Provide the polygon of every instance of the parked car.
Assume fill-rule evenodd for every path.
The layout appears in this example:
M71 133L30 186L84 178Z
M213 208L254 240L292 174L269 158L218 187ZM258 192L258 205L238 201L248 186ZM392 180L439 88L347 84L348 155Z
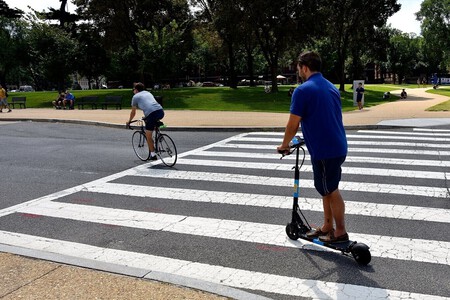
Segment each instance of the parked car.
M20 92L30 92L34 91L33 87L28 85L23 85L25 86L20 86L19 89Z
M216 87L217 85L213 82L203 82L202 85L204 87Z

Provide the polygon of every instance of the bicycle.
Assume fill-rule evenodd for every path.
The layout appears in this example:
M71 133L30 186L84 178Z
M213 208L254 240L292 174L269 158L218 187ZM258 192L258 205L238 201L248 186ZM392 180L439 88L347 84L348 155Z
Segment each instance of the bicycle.
M167 134L161 133L160 128L164 127L164 123L159 120L156 125L153 132L153 137L155 144L156 155L159 157L163 164L169 167L173 167L177 160L177 150L175 144L171 138ZM128 124L128 128L135 130L132 136L132 143L133 149L138 158L143 161L146 161L150 159L150 153L145 132L145 124L143 120L133 120ZM129 124L138 122L138 126L132 126Z

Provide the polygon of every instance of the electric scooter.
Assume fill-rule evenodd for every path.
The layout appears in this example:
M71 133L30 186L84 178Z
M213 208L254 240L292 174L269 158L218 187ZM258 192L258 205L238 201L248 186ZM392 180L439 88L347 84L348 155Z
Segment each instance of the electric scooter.
M290 143L290 149L288 152L280 151L278 152L282 155L281 160L284 156L296 153L296 162L294 168L295 172L292 219L291 222L286 225L286 233L289 238L293 240L303 239L318 245L340 251L344 255L349 255L350 252L358 264L365 265L369 264L371 260L371 254L367 245L350 240L343 242L327 243L322 241L318 238L310 238L305 234L312 229L299 207L298 202L299 192L300 188L299 185L300 169L304 162L305 158L305 151L303 147L305 144L304 139L298 136L295 136ZM303 152L303 157L300 167L299 164L299 156L300 148Z

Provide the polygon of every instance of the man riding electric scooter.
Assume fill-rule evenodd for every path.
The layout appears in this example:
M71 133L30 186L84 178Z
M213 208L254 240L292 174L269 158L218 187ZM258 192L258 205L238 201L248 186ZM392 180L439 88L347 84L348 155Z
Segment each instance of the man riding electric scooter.
M314 175L314 185L318 192L322 195L324 211L324 222L322 226L311 230L305 235L309 238L317 238L324 243L332 243L347 242L349 238L345 225L345 205L338 187L341 177L341 165L345 161L347 153L347 141L342 119L340 93L333 84L323 77L320 72L322 63L319 54L315 52L305 52L299 55L297 68L300 76L304 83L295 89L292 98L290 113L282 144L276 149L280 152L289 152L289 143L296 134L300 124L307 148L310 154Z

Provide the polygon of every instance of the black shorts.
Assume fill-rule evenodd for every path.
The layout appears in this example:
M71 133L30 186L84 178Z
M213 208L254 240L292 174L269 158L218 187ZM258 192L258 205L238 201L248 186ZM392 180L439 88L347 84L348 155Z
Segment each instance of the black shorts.
M164 110L160 109L153 112L144 118L145 124L145 129L151 131L153 131L156 125L157 121L161 120L164 116Z
M342 173L341 166L345 160L346 156L334 158L319 160L311 160L314 176L314 185L316 189L322 196L326 196L334 191L338 188Z

